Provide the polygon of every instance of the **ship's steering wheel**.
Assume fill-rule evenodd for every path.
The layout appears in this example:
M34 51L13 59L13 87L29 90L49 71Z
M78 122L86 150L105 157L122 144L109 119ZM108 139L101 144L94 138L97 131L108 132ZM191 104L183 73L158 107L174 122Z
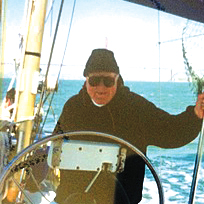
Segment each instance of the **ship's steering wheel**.
M6 166L4 170L0 176L0 192L3 192L4 186L11 173L17 171L20 165L20 169L24 168L23 163L25 164L25 160L22 163L22 158L24 158L25 159L27 155L42 146L51 141L58 141L56 140L67 138L71 140L77 139L77 137L87 136L90 137L100 137L103 139L110 140L114 143L116 143L126 147L131 150L144 160L145 164L147 165L153 176L156 182L158 190L159 196L159 204L164 204L164 200L163 189L159 178L154 168L147 157L139 150L137 148L126 141L115 136L108 134L96 132L84 131L79 131L75 132L71 132L67 133L48 136L34 143L26 148L13 158L10 163ZM31 200L30 203L34 203ZM22 189L19 190L22 191ZM25 193L24 191L23 194ZM29 197L28 200L29 202Z

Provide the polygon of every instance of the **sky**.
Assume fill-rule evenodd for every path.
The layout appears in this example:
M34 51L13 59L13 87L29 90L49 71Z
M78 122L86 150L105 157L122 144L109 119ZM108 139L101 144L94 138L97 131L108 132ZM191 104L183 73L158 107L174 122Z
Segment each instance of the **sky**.
M117 62L124 80L147 81L155 81L186 80L185 67L183 62L181 38L183 29L186 25L187 21L186 19L155 10L128 2L120 0L91 0L87 1L81 0L76 0L75 10L67 46L66 45L72 11L74 0L64 1L63 11L52 58L50 70L50 75L56 76L62 62L63 64L60 76L61 79L83 79L83 70L87 60L93 49L100 48L106 48L113 51ZM18 47L19 41L18 33L22 31L22 22L25 0L18 0L18 4L13 4L13 1L8 0L7 19L7 27L5 57L6 68L4 72L5 77L10 76L14 73L14 59L19 57ZM55 0L52 21L50 15L46 22L43 41L41 63L41 68L44 70L48 61L53 38L60 0ZM192 55L197 56L196 63L197 69L201 69L200 59L202 59L201 50L192 49L192 45L189 44L189 50L194 50L193 54L189 56L190 60ZM48 1L48 11L52 0ZM204 48L199 43L198 47Z

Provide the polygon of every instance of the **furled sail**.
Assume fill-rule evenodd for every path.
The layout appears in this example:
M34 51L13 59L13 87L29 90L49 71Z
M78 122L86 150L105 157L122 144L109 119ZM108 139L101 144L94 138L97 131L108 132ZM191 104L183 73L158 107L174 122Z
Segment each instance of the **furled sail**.
M160 0L125 0L127 1L138 4L146 6L152 8L156 9L172 14L185 18L196 21L204 23L204 0Z

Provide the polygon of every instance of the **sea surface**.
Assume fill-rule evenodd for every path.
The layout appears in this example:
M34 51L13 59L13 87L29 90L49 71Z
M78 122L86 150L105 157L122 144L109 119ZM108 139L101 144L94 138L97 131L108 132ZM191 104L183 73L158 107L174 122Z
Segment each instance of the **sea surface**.
M149 147L147 155L160 177L164 191L165 203L168 204L184 204L188 203L191 185L194 166L197 149L198 138L189 144L183 147L175 149L163 149L156 147ZM125 81L125 85L129 87L131 91L136 92L155 104L157 106L172 114L177 114L185 110L188 105L194 105L196 100L196 96L193 92L192 87L188 82L145 82ZM84 81L76 80L59 80L58 93L55 93L52 103L52 109L49 113L44 128L44 130L52 132L56 122L60 115L64 104L72 95L77 94L83 85ZM159 199L157 187L153 177L147 167L144 185L142 204L150 203L157 204ZM199 180L196 193L195 201L196 204L200 204L204 203L204 162L203 160L199 174ZM4 89L3 94L3 98L5 95L7 86L10 80L6 78L3 82ZM48 109L48 104L44 106Z

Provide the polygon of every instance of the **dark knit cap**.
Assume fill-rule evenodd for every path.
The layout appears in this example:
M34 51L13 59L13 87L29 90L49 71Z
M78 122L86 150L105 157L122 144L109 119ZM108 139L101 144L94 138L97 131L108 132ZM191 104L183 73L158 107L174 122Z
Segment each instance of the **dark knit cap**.
M102 71L109 72L113 72L117 74L119 74L119 68L116 61L114 57L114 53L112 51L105 49L96 49L94 50L93 50L91 55L88 60L85 67L83 75L86 77L89 73L96 72L104 72Z

